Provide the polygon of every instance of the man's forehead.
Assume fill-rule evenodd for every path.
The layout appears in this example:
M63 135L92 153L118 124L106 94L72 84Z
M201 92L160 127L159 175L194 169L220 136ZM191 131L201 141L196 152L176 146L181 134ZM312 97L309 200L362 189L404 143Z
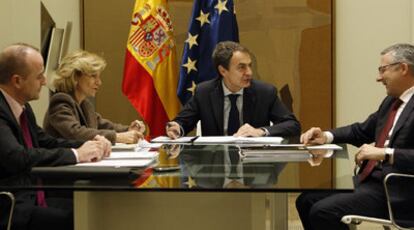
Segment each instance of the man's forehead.
M249 54L244 52L236 51L235 53L234 51L232 58L232 62L235 64L248 64L252 63L252 62L251 58Z

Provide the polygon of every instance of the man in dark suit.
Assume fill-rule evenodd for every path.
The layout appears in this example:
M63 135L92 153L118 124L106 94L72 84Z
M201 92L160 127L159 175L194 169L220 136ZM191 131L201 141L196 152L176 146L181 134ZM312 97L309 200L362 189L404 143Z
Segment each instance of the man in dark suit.
M414 100L413 96L414 92L414 46L409 44L397 44L387 48L381 52L381 64L378 69L379 74L376 80L384 84L388 95L381 104L378 110L361 123L356 123L329 131L322 132L320 128L312 128L300 136L303 144L348 143L360 147L355 156L355 163L360 166L360 172L355 179L355 191L351 193L304 193L299 196L296 202L297 209L305 229L347 229L346 225L341 223L342 216L351 214L382 218L388 218L388 213L384 188L382 183L384 176L391 172L414 173ZM375 142L375 146L371 143Z
M1 132L0 139L0 179L8 178L28 172L35 166L53 166L73 164L98 160L105 156L110 154L110 142L99 135L93 141L81 142L54 138L46 134L36 123L35 116L28 102L39 98L41 87L46 83L43 58L36 48L26 44L16 44L5 48L0 54L0 128ZM15 193L17 204L14 212L13 229L73 229L72 200L43 198L40 192L16 191ZM3 218L0 222L0 227L3 228L4 221Z
M292 113L286 109L286 108L277 96L277 90L271 85L252 79L252 61L250 53L246 48L235 42L226 41L218 44L213 53L213 63L220 76L215 79L201 83L196 88L193 96L173 121L168 123L167 128L167 135L172 138L184 135L194 129L198 121L201 121L201 125L202 135L207 136L232 135L241 136L292 136L299 135L300 131L300 124ZM271 121L274 125L269 125Z

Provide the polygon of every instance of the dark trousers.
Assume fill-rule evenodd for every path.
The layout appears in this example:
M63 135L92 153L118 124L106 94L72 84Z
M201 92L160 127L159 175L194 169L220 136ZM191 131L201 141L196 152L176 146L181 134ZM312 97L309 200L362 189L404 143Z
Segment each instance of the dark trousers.
M316 230L331 229L339 230L342 229L348 229L347 225L346 225L341 222L341 218L345 215L361 215L380 218L388 218L388 211L386 201L385 192L382 183L378 180L368 180L356 187L354 193L322 192L307 192L300 195L296 201L296 207L305 230L318 229Z
M74 230L73 213L73 200L65 198L49 198L45 201L47 201L48 206L47 208L37 207L33 210L29 224L29 230L34 230L38 229L47 230L57 229L68 230Z

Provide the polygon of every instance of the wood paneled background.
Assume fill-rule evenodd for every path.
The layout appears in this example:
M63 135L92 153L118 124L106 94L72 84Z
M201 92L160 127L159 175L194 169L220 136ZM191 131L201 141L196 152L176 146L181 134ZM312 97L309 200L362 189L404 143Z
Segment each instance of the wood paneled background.
M332 88L333 78L333 71L332 59L333 55L332 34L332 0L235 0L235 5L240 35L240 41L254 53L257 59L256 72L256 78L275 85L280 90L282 99L291 107L301 123L304 131L312 126L319 126L324 129L331 128L333 123L333 92ZM131 14L133 9L134 1L130 0L109 1L89 0L83 0L84 49L103 55L108 62L107 68L102 75L103 84L96 97L96 110L109 119L127 124L139 116L122 93L121 88L126 42L128 37ZM177 46L178 58L182 53L182 47L187 35L187 30L193 2L188 0L169 1L170 13L173 20ZM332 164L328 160L315 170L305 163L301 167L301 174L309 175L308 180L300 181L292 181L292 183L300 183L305 186L310 186L315 178L319 180L326 180L326 186L330 186L330 176L332 172ZM283 172L289 174L289 168Z

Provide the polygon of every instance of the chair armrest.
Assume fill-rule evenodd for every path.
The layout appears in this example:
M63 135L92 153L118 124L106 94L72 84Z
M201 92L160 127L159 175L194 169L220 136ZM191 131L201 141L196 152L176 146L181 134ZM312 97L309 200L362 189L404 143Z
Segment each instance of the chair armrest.
M378 218L364 216L356 215L346 215L342 217L341 221L346 224L358 225L359 224L364 221L364 222L368 222L375 223L383 225L390 226L392 225L392 222L390 220Z
M8 222L7 226L7 230L10 230L11 228L11 224L13 212L15 204L15 198L13 194L9 192L0 192L0 196L4 196L10 199L10 208Z

